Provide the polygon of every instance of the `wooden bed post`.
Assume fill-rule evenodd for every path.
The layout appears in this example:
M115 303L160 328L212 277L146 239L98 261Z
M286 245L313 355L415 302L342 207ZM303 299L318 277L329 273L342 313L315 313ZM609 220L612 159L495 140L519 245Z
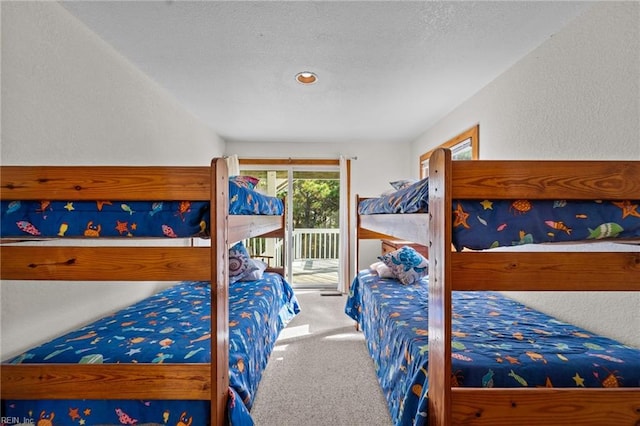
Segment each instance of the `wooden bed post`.
M212 159L211 196L210 228L211 232L211 334L211 381L213 385L211 391L211 425L222 426L228 424L226 406L229 389L229 357L228 320L229 316L228 305L228 248L228 174L226 162L223 158Z
M451 403L451 256L452 203L451 198L451 151L438 148L432 155L429 162L429 283L428 318L429 324L428 403L428 417L430 426L450 425Z

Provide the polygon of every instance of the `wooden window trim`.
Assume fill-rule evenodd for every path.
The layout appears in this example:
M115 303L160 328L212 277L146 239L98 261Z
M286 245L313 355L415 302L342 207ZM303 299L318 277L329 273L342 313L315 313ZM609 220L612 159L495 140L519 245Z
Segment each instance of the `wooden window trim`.
M433 149L421 155L419 161L420 179L424 178L422 165L432 154L437 148L450 148L470 138L471 140L472 160L477 160L479 157L479 123L471 128L463 132Z
M288 158L284 159L248 158L239 158L239 165L309 165L320 166L324 165L335 166L339 166L340 162L338 159L296 159Z

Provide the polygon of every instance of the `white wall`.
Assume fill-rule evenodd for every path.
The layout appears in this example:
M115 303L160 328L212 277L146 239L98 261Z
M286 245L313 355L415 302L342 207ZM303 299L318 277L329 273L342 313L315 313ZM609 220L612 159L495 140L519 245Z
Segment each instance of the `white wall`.
M382 142L326 144L312 143L271 143L267 144L250 142L229 142L227 144L227 154L238 154L240 158L303 158L307 159L318 158L337 158L341 155L358 158L351 163L351 196L350 204L353 224L356 194L363 196L376 196L392 188L388 182L413 176L411 172L419 161L410 157L410 144L390 144ZM368 265L374 262L379 254L381 249L379 240L361 241L359 260L361 265Z
M224 151L224 141L209 128L188 113L162 89L86 28L56 2L1 2L2 24L2 133L0 156L1 164L164 165L207 165L212 157L221 155ZM123 291L122 284L51 283L5 282L1 286L1 359L10 356L58 333L142 298L166 284L150 283L128 284L128 290Z
M640 2L604 2L598 3L432 127L412 144L412 157L415 158L476 123L480 124L480 159L640 159ZM614 337L628 344L640 347L640 294L617 293L581 294L562 293L558 294L518 293L517 298L532 306L578 324L590 330Z

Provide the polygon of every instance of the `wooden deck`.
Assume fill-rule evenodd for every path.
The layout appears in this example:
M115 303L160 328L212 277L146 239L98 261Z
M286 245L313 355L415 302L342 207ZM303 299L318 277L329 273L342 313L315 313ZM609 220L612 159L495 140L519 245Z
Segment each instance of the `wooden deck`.
M293 287L299 287L337 288L338 282L338 267L339 263L338 259L324 259L320 260L299 260L293 261Z

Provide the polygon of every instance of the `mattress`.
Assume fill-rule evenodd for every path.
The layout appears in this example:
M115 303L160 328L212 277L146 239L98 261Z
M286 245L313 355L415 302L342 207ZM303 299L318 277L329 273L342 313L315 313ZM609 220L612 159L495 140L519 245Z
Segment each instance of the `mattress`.
M17 200L2 200L0 204L1 223L0 236L5 238L36 237L48 238L67 237L86 237L90 238L107 237L156 237L177 238L203 236L209 236L210 208L208 201L195 201L123 202L115 200L111 201L44 201L28 202ZM284 210L282 199L265 195L246 187L229 181L229 213L236 215L282 215Z
M613 238L640 238L640 200L600 201L560 200L486 200L453 200L453 243L458 251L466 248L475 250L514 245L608 239ZM423 179L403 189L379 198L366 199L359 203L358 212L363 215L378 214L419 213L428 211L428 179Z
M640 387L640 350L592 333L529 308L496 292L454 292L452 324L452 386L505 388L510 387ZM358 322L365 336L368 349L395 425L427 424L428 356L428 282L426 278L414 285L403 285L392 279L381 278L367 270L362 270L353 282L345 309L346 314Z
M7 361L14 364L25 363L207 363L211 360L210 323L210 285L205 282L183 282L153 296L86 326L27 351ZM229 352L230 386L232 393L228 406L232 424L252 424L249 413L263 372L280 330L300 311L297 300L290 285L278 274L266 273L260 281L239 281L231 285L229 292ZM55 417L54 425L172 424L210 424L209 401L115 400L13 401L7 400L2 403L2 417L39 420L39 416Z

